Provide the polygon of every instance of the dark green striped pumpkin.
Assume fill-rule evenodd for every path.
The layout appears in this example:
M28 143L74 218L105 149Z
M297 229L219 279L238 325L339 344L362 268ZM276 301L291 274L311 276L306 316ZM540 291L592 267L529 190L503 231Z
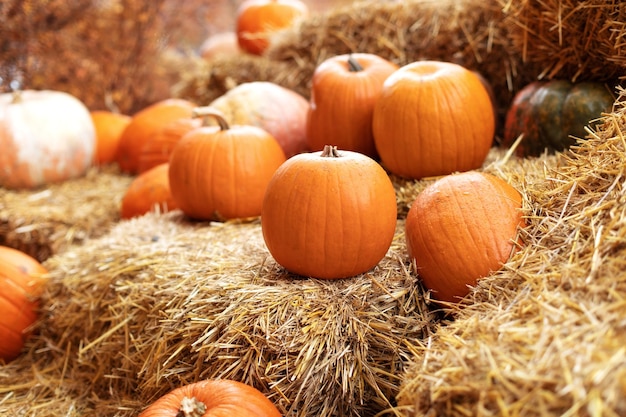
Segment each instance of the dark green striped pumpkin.
M510 147L520 135L524 135L517 149L517 154L521 156L536 156L542 154L546 149L550 152L561 151L576 143L576 139L584 139L587 135L585 126L592 126L594 121L600 117L603 112L609 112L614 104L615 98L607 86L603 83L589 82L573 83L563 80L554 80L550 81L537 81L528 85L517 93L507 113L505 121L503 144Z

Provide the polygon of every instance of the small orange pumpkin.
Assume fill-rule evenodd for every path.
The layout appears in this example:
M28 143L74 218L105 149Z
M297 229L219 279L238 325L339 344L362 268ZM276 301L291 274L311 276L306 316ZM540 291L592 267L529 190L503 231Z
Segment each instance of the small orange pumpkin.
M103 110L97 110L90 113L95 128L96 136L96 148L94 158L94 165L105 165L114 162L121 135L124 130L130 122L132 118L124 114Z
M323 151L299 154L289 159L277 170L267 188L261 216L262 231L266 246L278 264L291 272L305 276L324 279L336 279L350 277L366 272L378 264L388 251L395 232L397 213L395 190L388 175L376 161L360 153L348 151L337 151L336 147L326 146Z
M96 144L95 129L87 107L74 96L60 91L34 90L24 90L11 93L0 94L0 186L12 189L30 189L83 176L92 165Z
M294 25L296 20L308 14L308 8L305 3L299 0L244 0L239 6L236 13L236 32L238 39L238 43L242 50L251 54L262 55L269 45L273 36L279 31Z
M328 142L341 149L362 153L373 158L378 158L372 132L372 119L374 107L386 78L398 69L397 65L375 54L363 53L354 53L335 56L324 61L315 69L312 80L310 107L308 112L306 137L309 149L313 151L321 151Z
M152 211L157 211L161 213L167 212L177 208L176 203L172 196L169 184L169 163L163 163L147 170L135 177L127 189L123 197L121 204L121 219L127 219L140 216Z
M492 101L487 88L475 73L457 64L435 61L418 61L403 66L387 78L374 110L373 125L374 140L383 165L394 174L407 178L417 179L425 177L444 175L459 171L467 171L481 167L492 145L495 129L495 119Z
M131 174L137 174L139 167L139 156L144 145L164 126L175 120L183 118L190 118L196 105L187 100L170 98L155 103L141 110L133 116L131 121L122 133L117 150L115 159L123 172Z
M139 417L213 416L218 417L281 417L281 414L276 407L262 392L250 385L237 381L225 379L209 379L181 386L162 396L140 413Z
M515 188L500 178L490 174L474 171L447 175L428 186L417 196L408 213L405 225L406 243L409 256L415 262L418 274L427 288L431 289L435 299L446 302L456 302L466 296L479 279L499 269L518 248L519 241L515 238L519 228L525 225L522 210L522 196Z
M35 323L38 316L38 303L37 299L41 292L44 282L44 276L48 271L35 259L19 250L4 246L0 246L0 359L6 362L13 360L19 355L28 336L27 330Z
M184 135L194 129L202 126L202 120L190 117L186 118L177 119L161 127L144 145L140 151L138 165L138 173L142 173L159 165L168 162L174 147Z
M274 137L264 130L256 126L236 125L230 126L220 114L210 107L196 109L195 114L198 117L212 118L218 121L219 126L204 126L193 130L183 136L173 149L170 159L169 176L172 195L179 208L189 217L200 220L211 220L222 221L230 219L256 217L260 215L264 192L274 172L286 159L284 152Z

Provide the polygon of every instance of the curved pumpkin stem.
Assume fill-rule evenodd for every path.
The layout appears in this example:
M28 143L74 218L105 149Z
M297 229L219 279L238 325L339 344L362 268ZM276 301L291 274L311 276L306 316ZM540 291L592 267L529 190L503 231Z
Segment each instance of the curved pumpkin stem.
M363 68L361 64L354 58L352 54L349 54L348 59L348 67L350 72L356 72L363 71Z
M341 156L337 150L337 146L329 145L325 145L323 150L320 156L323 157L339 157Z
M181 401L180 407L175 417L201 417L205 414L206 410L206 405L202 402L198 400L194 397L184 397Z
M210 117L214 118L217 122L221 130L228 130L230 127L228 123L222 114L216 109L210 106L204 107L197 107L193 109L192 113L192 117L195 118L201 117L205 119L205 120Z

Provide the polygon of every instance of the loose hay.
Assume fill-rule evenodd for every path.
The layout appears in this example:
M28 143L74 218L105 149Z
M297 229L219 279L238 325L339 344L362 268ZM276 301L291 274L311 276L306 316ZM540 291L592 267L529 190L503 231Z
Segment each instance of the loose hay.
M98 415L130 416L174 386L204 378L230 378L250 383L266 393L287 416L369 416L392 406L405 363L416 341L427 336L435 315L428 310L421 286L408 271L403 252L403 237L401 223L388 255L374 271L352 279L333 281L302 279L288 275L269 256L261 236L260 223L190 223L177 212L162 215L149 215L117 225L110 234L49 259L46 264L51 271L51 280L44 297L43 319L28 354L9 366L26 367L34 355L52 355L51 362L63 367L63 387L85 412L97 410Z
M422 344L402 386L399 401L408 415L483 416L541 416L564 415L589 416L626 416L626 302L626 187L626 107L624 90L620 94L621 103L615 113L605 116L602 127L586 141L581 143L570 153L560 154L556 166L546 166L543 180L525 183L524 190L529 205L526 247L496 275L481 282L471 296L468 305L455 311L456 319L443 326Z
M84 177L48 186L35 190L25 190L17 191L0 188L0 244L19 249L42 261L54 254L62 251L72 244L78 244L90 237L102 236L119 218L119 208L122 197L131 180L128 176L120 175L116 167L91 168Z

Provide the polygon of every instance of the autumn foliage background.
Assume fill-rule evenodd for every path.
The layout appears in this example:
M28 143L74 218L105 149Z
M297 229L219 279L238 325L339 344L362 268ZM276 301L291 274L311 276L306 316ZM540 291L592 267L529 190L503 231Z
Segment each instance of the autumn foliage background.
M90 109L107 109L129 114L170 95L172 86L192 59L197 58L198 48L206 38L212 34L233 29L235 12L242 0L3 0L0 5L0 92L10 91L16 84L25 89L54 89L68 92L83 100ZM315 12L351 1L308 0L311 10Z

